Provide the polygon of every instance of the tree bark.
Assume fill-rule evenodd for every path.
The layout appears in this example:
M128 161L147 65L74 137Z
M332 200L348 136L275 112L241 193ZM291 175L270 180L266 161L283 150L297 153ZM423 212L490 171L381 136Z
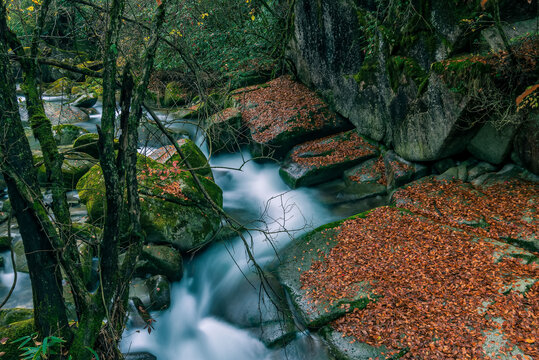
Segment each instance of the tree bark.
M20 119L16 97L15 85L12 78L8 54L8 45L5 1L1 1L0 6L0 112L2 116L0 120L0 131L3 137L0 142L0 166L8 187L8 191L22 237L32 283L33 297L35 308L34 317L37 329L42 336L57 335L68 337L69 331L64 302L63 303L60 269L50 238L56 235L48 233L49 228L41 221L49 221L43 206L40 192L34 193L39 186L28 141L25 135Z

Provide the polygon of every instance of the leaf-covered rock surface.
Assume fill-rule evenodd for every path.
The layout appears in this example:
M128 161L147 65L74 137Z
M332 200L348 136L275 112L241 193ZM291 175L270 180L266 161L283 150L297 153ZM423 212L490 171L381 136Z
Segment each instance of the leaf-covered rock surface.
M477 235L517 243L535 252L539 252L539 197L538 184L534 182L515 179L492 183L488 186L477 186L457 180L451 181L440 181L433 178L413 184L397 191L392 198L397 207L405 208L429 218L464 230Z
M243 109L242 115L245 125L249 128L252 140L251 151L254 157L270 155L275 158L281 158L296 144L319 137L345 130L350 129L351 125L345 120L339 117L312 91L302 84L294 81L288 76L282 76L265 84L235 91L235 98L240 101Z
M368 351L388 350L367 358L388 358L396 356L413 359L533 359L539 356L537 341L539 337L539 268L536 255L505 243L490 239L472 231L468 232L398 208L382 207L371 212L320 228L302 238L288 250L279 271L280 278L307 323L318 326L329 322L329 329L321 331L333 338L337 335L347 339L346 346L330 341L341 352L356 342L369 345ZM313 314L326 312L325 308L334 315L312 324ZM357 297L365 293L363 306L355 306ZM329 306L336 306L343 311L339 313L332 312ZM340 358L355 359L341 354Z
M341 133L301 144L294 147L287 156L280 170L280 174L284 181L290 186L294 188L301 186L307 186L316 184L340 177L347 168L362 162L377 155L379 150L373 145L369 143L359 136L355 130Z

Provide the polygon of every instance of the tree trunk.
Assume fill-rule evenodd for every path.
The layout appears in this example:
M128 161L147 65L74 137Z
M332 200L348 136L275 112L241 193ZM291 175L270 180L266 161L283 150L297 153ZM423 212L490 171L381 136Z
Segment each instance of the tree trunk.
M35 309L34 315L36 326L42 336L54 335L67 336L69 331L65 308L62 295L62 286L59 265L47 231L41 221L47 219L46 213L41 203L42 199L38 182L28 141L25 135L20 119L15 89L8 56L8 46L5 1L0 3L0 112L2 116L0 123L0 131L3 137L0 142L0 167L7 183L9 195L19 226L25 250L32 286ZM32 203L30 195L34 195Z

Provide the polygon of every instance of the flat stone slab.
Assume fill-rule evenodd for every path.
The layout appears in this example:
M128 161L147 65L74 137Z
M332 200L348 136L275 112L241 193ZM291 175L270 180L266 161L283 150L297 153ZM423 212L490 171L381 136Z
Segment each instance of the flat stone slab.
M280 171L280 175L287 184L293 188L318 184L324 182L341 177L345 170L353 166L378 155L378 149L359 136L356 131L353 130L311 141L295 146L286 157Z
M382 207L365 213L321 227L297 239L283 251L282 262L277 270L278 276L306 325L317 330L324 336L338 359L397 358L407 351L415 358L460 358L466 354L494 359L496 355L519 349L515 354L521 353L533 358L536 353L533 320L537 315L539 263L536 255L514 246L448 225L403 209ZM502 329L508 340L490 353L491 330L497 328L495 317L499 317L505 322ZM472 339L477 339L477 344L472 346ZM523 320L514 322L516 315Z
M253 157L260 157L269 156L276 159L280 159L296 144L313 139L353 128L351 124L331 111L328 106L312 91L302 84L294 81L288 76L283 76L264 84L234 91L234 96L242 104L242 115L244 123L249 129L252 140L250 147Z

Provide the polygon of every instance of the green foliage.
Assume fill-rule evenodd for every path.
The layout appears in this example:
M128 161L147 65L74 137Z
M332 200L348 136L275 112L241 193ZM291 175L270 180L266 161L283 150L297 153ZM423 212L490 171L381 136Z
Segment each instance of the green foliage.
M408 57L394 56L389 59L387 63L387 71L392 89L396 91L400 85L402 75L414 81L419 90L423 90L428 79L428 73L421 68L416 61ZM419 96L421 91L418 91Z
M31 360L48 359L52 355L57 355L60 351L63 343L66 341L58 337L52 336L45 337L41 343L37 339L37 333L32 333L34 334L24 336L11 342L14 344L21 343L18 347L21 351L20 358L26 360ZM32 341L35 346L25 346Z

